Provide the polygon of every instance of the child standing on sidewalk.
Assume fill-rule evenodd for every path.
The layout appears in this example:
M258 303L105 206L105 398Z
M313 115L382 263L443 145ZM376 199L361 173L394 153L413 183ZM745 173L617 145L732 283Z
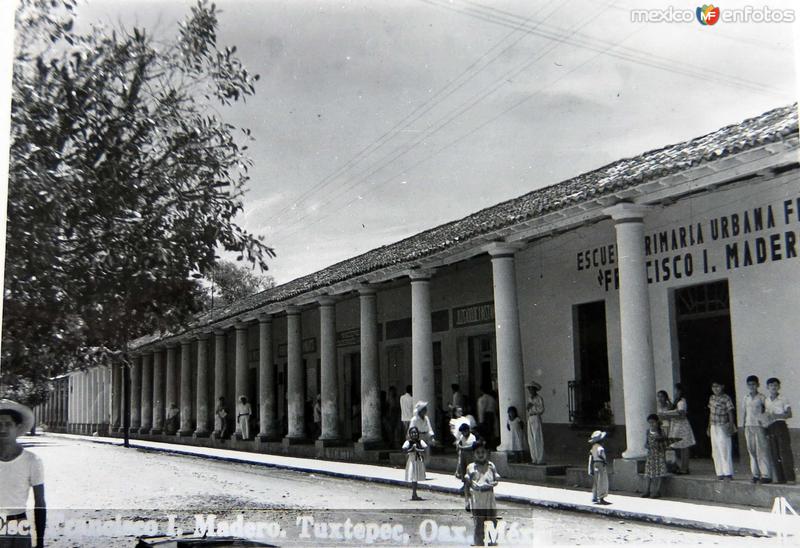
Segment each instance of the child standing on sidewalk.
M592 503L606 505L611 504L604 499L608 495L609 489L609 485L606 456L604 448L601 444L602 440L606 437L607 433L603 431L594 431L587 442L592 444L589 457L588 472L593 479L592 496Z
M465 477L467 465L473 459L473 450L477 440L474 434L470 431L470 427L468 423L464 422L459 427L456 436L456 445L458 453L458 461L455 476L464 483L463 490L465 501L465 507L468 512L470 509L470 499L469 484Z
M423 458L427 447L425 441L420 439L419 432L416 427L411 427L408 432L408 438L403 444L402 449L407 455L407 459L405 479L412 484L412 501L424 500L417 495L417 482L426 480L426 470Z
M732 445L731 436L737 432L734 413L735 407L730 397L724 393L724 384L714 381L711 386L712 390L708 405L709 411L709 425L706 433L711 439L712 456L717 477L721 480L731 480L733 476Z
M764 425L765 421L765 396L759 392L759 378L754 375L749 375L746 380L748 391L744 398L743 413L743 425L745 432L745 439L749 455L752 477L752 483L771 483L769 446Z
M642 495L643 498L658 498L661 496L660 491L662 477L666 475L666 449L669 443L668 439L661 427L658 415L652 414L647 417L649 428L647 434L647 440L645 445L647 452L644 475L647 482L645 491Z
M524 425L518 414L518 412L515 406L510 406L507 411L508 417L506 428L511 432L511 439L510 452L515 462L522 462L524 453L526 446L526 442Z
M484 440L479 440L475 446L474 453L475 461L467 466L466 478L469 483L471 498L471 507L474 523L474 530L473 545L485 545L485 522L489 520L496 525L497 518L496 504L494 490L498 483L500 478L493 463L488 460L488 451ZM490 544L494 543L490 539Z

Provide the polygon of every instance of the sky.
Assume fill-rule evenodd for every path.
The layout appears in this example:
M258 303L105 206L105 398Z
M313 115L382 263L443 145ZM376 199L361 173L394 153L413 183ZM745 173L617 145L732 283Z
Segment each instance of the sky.
M240 221L248 230L262 235L278 254L269 271L279 284L491 205L620 159L691 138L797 100L795 24L765 23L633 23L630 9L661 6L695 10L698 3L590 0L491 0L285 1L220 0L219 45L236 47L248 70L262 75L254 98L220 112L232 124L251 128L256 140L250 147L255 164ZM142 26L169 35L194 2L174 0L82 0L78 21ZM722 10L741 8L795 9L791 1L727 1L719 5Z

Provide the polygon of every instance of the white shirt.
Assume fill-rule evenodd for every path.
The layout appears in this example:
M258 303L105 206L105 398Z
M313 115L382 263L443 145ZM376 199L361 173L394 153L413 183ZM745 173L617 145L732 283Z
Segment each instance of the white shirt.
M485 422L485 413L492 413L497 414L497 404L494 398L489 394L484 394L479 397L477 402L478 414L478 419L481 423Z
M763 415L764 409L764 404L765 396L760 393L756 393L756 395L752 396L748 393L744 399L744 426L761 426L764 419Z
M0 514L13 515L25 512L30 488L44 483L43 465L39 457L25 448L22 453L14 459L8 462L0 461L0 508Z
M783 414L791 407L788 401L783 396L779 395L775 399L771 399L770 396L766 396L765 401L765 413L779 414ZM768 425L784 419L776 419L770 420L767 418Z
M409 429L416 427L419 432L421 436L428 433L431 437L434 437L434 432L431 425L429 417L427 415L423 418L416 415L411 420L409 425Z
M404 393L400 398L401 417L401 421L406 422L410 422L414 415L414 405L413 398L409 393Z

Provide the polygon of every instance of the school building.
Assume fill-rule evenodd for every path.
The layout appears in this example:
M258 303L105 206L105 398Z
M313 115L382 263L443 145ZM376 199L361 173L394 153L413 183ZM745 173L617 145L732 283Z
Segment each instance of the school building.
M214 402L224 395L231 415L239 395L248 396L256 417L256 439L238 447L272 451L303 444L321 450L354 442L359 452L382 446L380 391L413 385L414 399L430 401L435 429L441 431L452 383L458 383L473 404L481 386L489 385L496 392L502 419L500 451L510 442L504 415L509 405L525 410L525 384L533 380L543 385L545 451L549 456L584 460L588 432L596 428L610 429L609 453L631 459L645 456L646 415L655 411L655 391L683 383L697 442L693 456L709 456L706 407L712 380L723 382L736 402L744 401L746 376L779 377L790 402L800 397L797 327L800 323L800 179L797 105L790 105L688 141L618 161L357 256L204 315L172 334L156 334L137 340L130 375L130 406L124 409L122 371L73 373L65 384L69 402L51 405L69 432L120 431L128 411L132 437L162 436L166 409L175 402L180 409L179 443L212 443ZM311 440L310 404L319 393L322 401L321 436ZM789 422L800 463L800 411Z

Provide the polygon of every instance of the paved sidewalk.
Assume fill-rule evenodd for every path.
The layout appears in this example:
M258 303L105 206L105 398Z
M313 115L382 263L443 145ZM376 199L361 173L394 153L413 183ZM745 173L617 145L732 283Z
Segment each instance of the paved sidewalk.
M607 499L612 505L602 506L591 504L591 494L583 491L502 481L495 490L496 498L501 501L521 503L557 509L587 512L611 517L684 527L720 533L747 535L764 535L787 534L800 538L800 518L796 515L779 515L766 511L661 499L645 499L633 496L611 494ZM404 469L375 465L339 462L211 448L138 440L131 440L130 446L135 448L279 468L372 482L405 486ZM457 494L460 484L452 475L428 471L428 480L418 486L422 489ZM64 437L105 444L122 445L122 441L118 438L49 433L45 436Z

